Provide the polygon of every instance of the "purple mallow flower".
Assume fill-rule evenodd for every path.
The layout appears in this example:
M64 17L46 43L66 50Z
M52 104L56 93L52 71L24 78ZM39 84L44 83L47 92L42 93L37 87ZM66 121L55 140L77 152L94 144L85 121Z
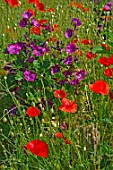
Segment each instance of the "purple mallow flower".
M20 28L23 28L27 26L28 24L28 20L26 18L22 18L24 19L20 20L19 24Z
M111 7L112 5L113 7L113 1L109 1L106 5Z
M15 69L10 65L12 64L8 63L2 68L7 71L8 71L9 74L15 74Z
M9 44L7 48L7 50L9 54L13 54L18 55L21 50L21 47L17 44L19 43L14 43L16 44Z
M63 123L61 126L62 131L63 130L67 130L68 128L68 123Z
M82 23L79 18L72 18L72 22L76 28L76 26L78 26L82 25Z
M8 111L9 115L12 116L18 116L17 112L17 108L16 105L12 105Z
M50 52L50 49L48 48L46 43L44 41L41 45L42 48L43 46L44 50L45 53Z
M32 14L30 11L25 11L22 15L23 18L27 19L31 18Z
M70 55L64 60L64 64L67 65L71 65L73 61L73 59L71 55Z
M28 40L29 42L29 38L25 33L24 36L27 42Z
M45 110L46 108L46 100L43 98L41 98L42 106Z
M34 60L36 60L36 58L31 56L28 58L28 62L31 63L33 63Z
M51 67L50 72L51 70L51 74L56 74L60 72L60 66L57 64L55 64L55 65Z
M99 23L97 28L100 32L101 31L103 30L103 26L100 24Z
M40 46L36 46L34 42L33 41L30 45L31 49L33 50L34 56L42 56L46 53L50 51L51 50L47 47L46 43L42 43L42 45Z
M36 74L32 71L31 70L28 70L24 71L24 77L26 80L30 82L34 82L36 78Z
M40 46L36 46L34 50L33 49L34 56L43 56L45 52L45 49L44 48Z
M37 47L35 43L37 42L32 41L30 44L30 48L33 50Z
M26 49L27 46L26 43L21 42L17 42L17 44L21 47L21 51L22 50Z
M60 82L61 85L68 84L70 82L66 79L62 80Z
M74 34L74 31L72 29L68 29L68 27L65 33L65 37L67 38L71 38Z
M76 78L80 81L85 78L87 73L86 72L85 70L81 70L77 72L75 72Z
M45 26L45 30L49 31L50 32L54 31L54 30L50 25L46 25L48 26Z
M52 109L53 103L53 98L50 98L48 102L48 104Z
M78 85L80 81L78 79L74 79L70 81L70 84L74 86Z
M66 47L66 51L68 54L72 54L73 53L78 49L75 44L68 44Z
M72 72L69 70L68 70L63 73L65 76L67 78L71 76L72 76Z

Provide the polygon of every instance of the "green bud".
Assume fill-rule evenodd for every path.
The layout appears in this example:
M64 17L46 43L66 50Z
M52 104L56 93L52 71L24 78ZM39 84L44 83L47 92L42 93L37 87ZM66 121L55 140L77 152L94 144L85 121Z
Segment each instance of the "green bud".
M6 123L7 122L7 118L5 117L2 119L3 123Z

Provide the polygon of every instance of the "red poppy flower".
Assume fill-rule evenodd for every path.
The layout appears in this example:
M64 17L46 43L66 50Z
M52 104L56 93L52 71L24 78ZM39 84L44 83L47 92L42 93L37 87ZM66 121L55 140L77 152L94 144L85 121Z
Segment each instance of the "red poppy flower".
M68 112L75 113L77 110L77 104L75 102L77 101L73 100L75 101L70 101L69 99L65 98L62 99L62 104L59 108L59 110L63 111L64 112Z
M57 132L55 135L56 137L61 139L62 137L63 139L63 134L61 132Z
M113 55L111 55L109 59L110 64L113 64Z
M102 57L97 61L107 67L111 66L110 65L110 59L104 56L105 57Z
M93 40L83 39L81 41L82 45L83 44L92 46L93 44Z
M27 111L27 115L31 116L32 117L39 116L40 114L40 110L37 108L32 106L28 108Z
M70 144L71 142L69 139L65 138L64 139L64 140L66 144Z
M105 75L111 78L112 76L113 78L113 68L107 68L104 73Z
M60 97L61 98L65 98L67 95L65 91L63 90L57 90L54 92L54 96L57 98Z
M83 5L81 3L76 6L76 7L80 9L82 9Z
M34 140L30 141L28 144L27 142L26 148L27 146L27 151L28 149L31 153L32 151L32 154L45 158L48 156L48 145L46 144L47 143L42 140Z
M82 54L83 54L81 50L78 50L74 53L78 55L78 56L82 56Z
M78 39L75 39L69 43L73 43L71 44L76 43L78 42Z
M95 42L93 40L89 40L89 45L92 46L93 46L93 42Z
M44 19L40 19L42 20L39 20L39 23L41 26L46 25L48 24L48 20Z
M93 57L94 59L97 55L92 52L91 50L90 52L88 52L87 51L86 56L90 61Z
M50 8L46 11L49 12L53 12L54 14L54 8Z
M89 8L82 7L82 11L84 12L88 12L89 10Z
M29 0L27 1L31 4L35 4L39 2L39 0Z
M40 3L36 3L36 9L40 10L41 12L45 12L45 5L44 4L39 2Z
M95 93L99 93L103 95L108 95L110 88L107 82L106 82L102 80L100 80L96 81L94 84L90 84L89 86L89 89L95 92Z
M21 5L18 0L7 0L6 2L10 4L11 7L17 7Z
M81 43L87 45L89 44L89 40L87 39L83 39L82 38Z
M52 42L50 41L55 42L58 40L54 37L52 37L47 41Z
M59 29L57 24L53 24L53 26L54 30L58 31Z
M76 7L76 5L74 1L71 3L71 7Z
M33 34L40 35L40 28L38 28L34 26L30 29L30 33Z
M100 44L100 46L102 46L106 48L106 50L110 50L110 47L106 44Z

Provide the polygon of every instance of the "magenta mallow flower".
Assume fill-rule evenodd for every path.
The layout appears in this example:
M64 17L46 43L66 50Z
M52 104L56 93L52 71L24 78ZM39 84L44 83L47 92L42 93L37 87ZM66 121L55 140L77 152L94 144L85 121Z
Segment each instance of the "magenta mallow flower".
M45 52L45 49L44 48L40 46L36 46L34 50L33 49L34 56L43 56Z
M107 5L104 7L105 12L106 11L110 11L111 9L111 7Z
M87 72L83 69L77 72L75 72L76 78L80 81L85 78L86 78Z
M68 29L68 27L65 33L65 37L67 38L71 38L74 34L74 31L72 29Z
M79 18L72 18L72 22L75 26L79 26L83 24L82 23Z
M75 44L71 44L73 43L69 44L66 46L66 51L68 54L72 54L73 53L78 49Z
M35 18L34 19L33 18L31 22L32 26L38 27L37 28L41 27L40 26L38 22L37 22Z
M63 130L67 130L69 125L67 124L69 123L63 123L61 126L62 131Z
M60 72L60 66L57 64L55 64L55 65L51 67L50 72L51 70L51 74L56 74Z
M9 44L7 48L7 50L9 54L13 54L18 55L21 50L21 47L17 44L19 43L14 43L16 44Z
M64 64L67 65L71 65L73 61L73 59L71 55L67 56L68 57L64 60Z
M34 82L36 78L36 74L32 71L31 70L28 70L24 71L24 77L26 80L30 82Z
M35 46L35 43L32 42L30 45L31 49L33 50L34 56L42 56L46 53L50 51L51 50L47 47L46 43L42 43L42 45L40 46Z

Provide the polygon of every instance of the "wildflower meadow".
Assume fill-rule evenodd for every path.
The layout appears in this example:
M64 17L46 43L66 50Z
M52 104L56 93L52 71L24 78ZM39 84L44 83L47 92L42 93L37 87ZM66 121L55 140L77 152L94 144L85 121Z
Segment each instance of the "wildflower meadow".
M0 18L1 22L0 29L0 169L3 170L113 170L113 0L85 0L83 1L77 0L0 0Z

